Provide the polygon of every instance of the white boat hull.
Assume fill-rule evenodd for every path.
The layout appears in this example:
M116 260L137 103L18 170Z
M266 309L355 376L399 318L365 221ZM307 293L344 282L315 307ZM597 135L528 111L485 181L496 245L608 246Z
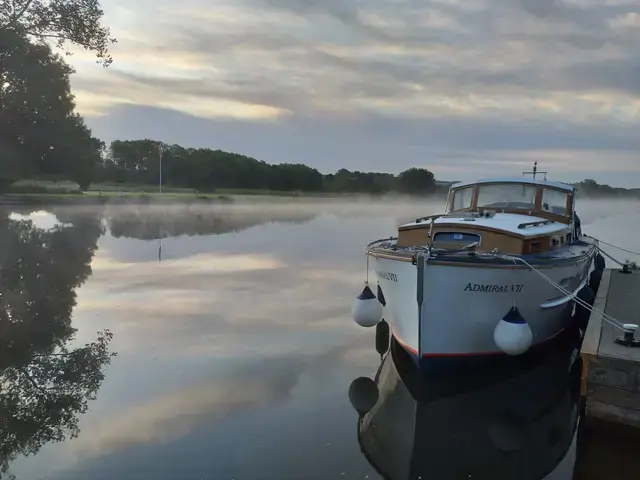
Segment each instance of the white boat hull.
M393 336L410 353L419 358L486 356L503 354L494 341L494 331L497 324L515 303L534 334L532 348L553 339L569 325L574 303L571 297L563 294L533 270L506 266L477 265L454 262L427 261L422 277L423 289L421 310L418 304L419 292L418 267L410 262L373 256L370 260L387 302L384 311L384 317L391 326ZM563 260L538 270L570 292L576 292L587 283L593 254L589 252L569 261Z

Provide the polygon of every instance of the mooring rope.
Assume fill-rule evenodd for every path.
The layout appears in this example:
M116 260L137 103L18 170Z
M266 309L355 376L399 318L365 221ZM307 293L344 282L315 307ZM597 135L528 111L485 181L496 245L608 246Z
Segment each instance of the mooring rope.
M537 273L550 284L559 291L567 296L572 296L575 301L591 312L594 312L601 316L602 319L613 326L621 330L625 330L623 327L624 323L597 309L583 300L579 298L572 292L570 292L530 264L525 260L519 257L514 257L502 254L495 254L495 256L508 260L519 261Z
M627 264L625 264L616 259L612 256L603 250L599 247L597 247L600 253L612 260L614 262L623 267Z
M634 255L640 256L640 252L635 252L607 242L588 235L583 235L586 237L592 238L598 242L627 253ZM601 251L602 251L602 249L598 247Z

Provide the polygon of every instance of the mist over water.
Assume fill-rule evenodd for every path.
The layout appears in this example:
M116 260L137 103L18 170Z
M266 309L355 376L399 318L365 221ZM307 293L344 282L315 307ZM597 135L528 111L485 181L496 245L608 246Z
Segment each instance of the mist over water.
M443 210L444 199L424 199L355 197L348 199L256 199L229 205L62 207L14 210L8 216L11 228L23 220L32 220L32 231L67 229L69 242L88 255L90 270L85 281L68 293L75 295L71 321L77 331L74 346L93 341L98 330L108 328L115 334L110 348L118 352L89 411L79 419L80 437L59 443L47 442L35 456L17 458L9 467L18 479L131 478L333 478L380 478L362 454L355 435L356 416L346 395L351 381L358 376L373 377L381 361L374 347L374 331L355 327L348 314L365 277L364 245L373 240L396 235L397 226ZM583 199L577 205L584 233L631 250L640 251L640 201ZM613 257L640 261L632 255L611 250ZM22 241L8 230L1 232L10 241ZM53 262L63 253L55 249L48 254ZM42 267L23 252L34 270Z

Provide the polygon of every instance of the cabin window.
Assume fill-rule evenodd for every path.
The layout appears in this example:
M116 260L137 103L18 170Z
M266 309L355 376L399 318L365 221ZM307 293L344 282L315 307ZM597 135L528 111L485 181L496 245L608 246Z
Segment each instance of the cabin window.
M568 194L558 190L544 188L542 198L542 210L559 215L566 216L567 214L567 206Z
M453 205L452 210L456 210L467 209L471 207L474 187L472 186L456 190L454 194Z
M505 209L520 209L531 210L535 208L536 186L514 183L507 184L491 184L479 186L477 208Z
M465 245L476 242L480 243L480 235L476 234L455 232L439 232L434 235L434 242L460 243Z

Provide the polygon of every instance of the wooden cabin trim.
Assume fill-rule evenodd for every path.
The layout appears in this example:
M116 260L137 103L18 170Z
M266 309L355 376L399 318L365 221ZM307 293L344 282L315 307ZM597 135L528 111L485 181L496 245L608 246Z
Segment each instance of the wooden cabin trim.
M454 190L449 190L447 197L446 211L451 211L453 208L453 203L455 192Z
M569 218L571 219L573 216L573 194L569 194L568 196L567 194L567 199L566 210Z
M492 250L496 248L504 252L515 253L521 253L524 238L516 235L507 235L501 231L488 228L481 231L479 229L459 228L455 226L442 228L439 226L434 228L433 234L440 233L465 233L476 234L480 236L480 242L478 250ZM408 247L416 245L427 245L432 244L434 248L451 248L451 242L433 242L429 236L429 228L422 228L420 229L412 229L399 232L396 244L401 247Z
M401 247L408 247L418 245L427 245L432 244L434 248L454 248L458 245L447 242L438 242L431 239L438 233L462 233L479 235L480 239L479 245L475 248L479 251L489 251L495 249L511 254L524 254L543 253L567 246L567 235L571 230L567 228L551 233L546 233L530 236L523 235L483 226L448 224L436 224L431 232L431 223L425 224L399 230L396 244Z
M477 208L478 197L479 193L479 187L476 183L476 185L474 185L471 202L471 209L474 210Z
M534 210L537 211L542 211L542 206L543 188L537 188L535 197L534 202Z
M524 185L536 188L548 189L558 191L568 195L572 195L572 191L553 185L543 185L534 183L530 183L525 181L521 182L505 181L501 181L497 180L490 182L486 182L476 183L472 185L475 187L489 185ZM465 188L469 188L472 184L466 184L456 188L451 187L451 190L454 191L461 190Z

